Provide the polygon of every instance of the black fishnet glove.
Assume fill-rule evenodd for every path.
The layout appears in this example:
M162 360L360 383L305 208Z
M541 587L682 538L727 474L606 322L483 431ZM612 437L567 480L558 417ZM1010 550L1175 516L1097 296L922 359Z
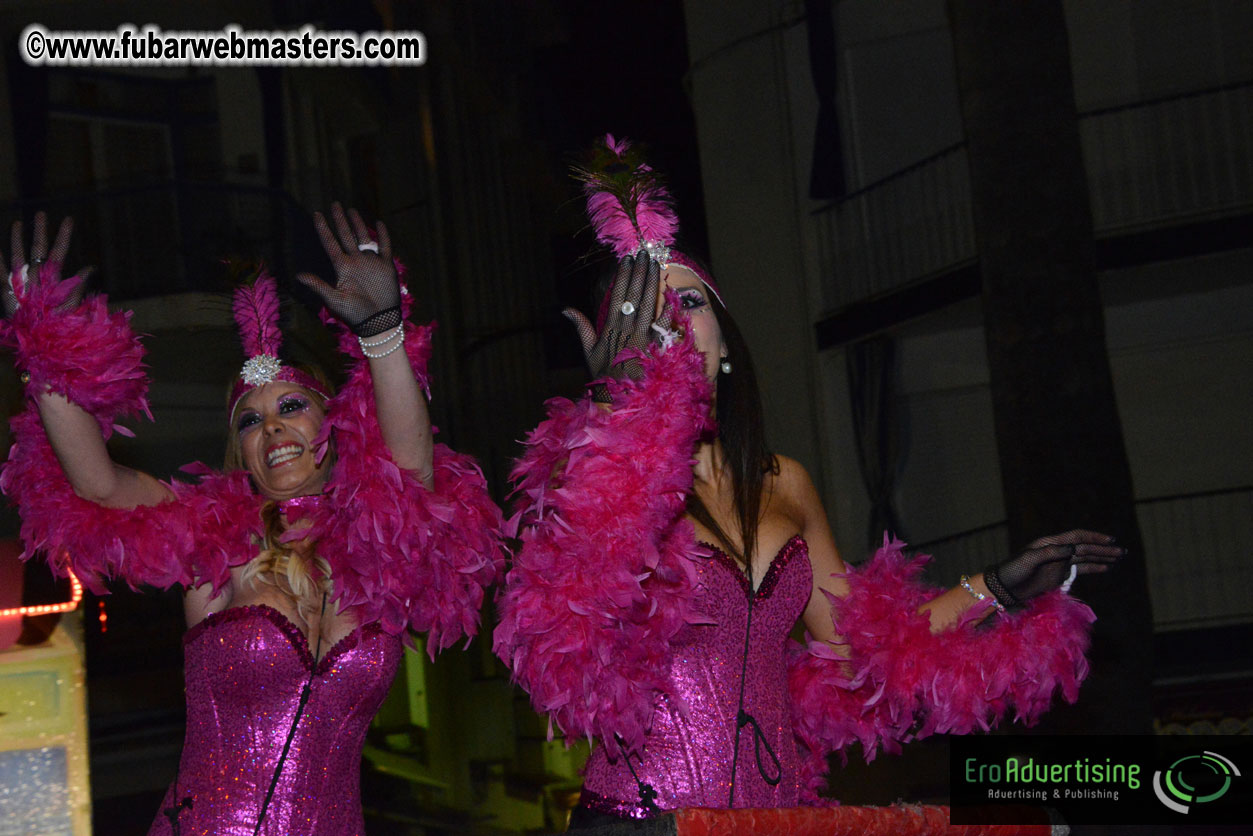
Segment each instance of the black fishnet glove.
M1030 599L1060 587L1069 575L1073 566L1078 574L1087 574L1107 571L1113 563L1126 554L1126 550L1114 545L1114 537L1086 530L1073 530L1063 534L1045 537L1032 542L1022 554L987 568L984 572L984 583L1000 603L1010 609L1024 606Z
M610 293L605 322L599 334L585 315L573 308L566 308L562 314L576 326L592 380L608 377L626 377L638 379L642 371L638 357L616 363L620 354L626 349L633 348L643 351L662 334L668 332L672 319L671 307L664 304L661 314L657 315L657 299L660 280L660 267L656 261L644 254L621 259ZM609 400L603 386L593 386L594 398L601 401Z
M37 212L34 219L29 263L25 258L23 245L24 231L21 221L14 222L11 231L11 265L6 265L0 253L0 272L3 276L3 286L0 290L0 302L6 317L11 317L19 306L18 294L13 287L14 282L26 282L18 290L23 291L38 285L41 273L45 271L45 265L51 265L49 280L60 281L60 269L68 252L73 228L72 217L63 219L51 250L47 246L47 219L45 213ZM71 278L81 280L78 286L57 309L62 310L73 310L80 304L85 294L86 280L93 268L85 268Z
M322 213L315 213L315 227L336 274L336 283L333 287L312 273L301 273L296 278L318 294L331 314L349 327L358 337L368 338L399 326L402 321L400 284L394 267L389 236L386 226L380 221L377 225L378 239L375 243L356 209L349 209L347 216L339 203L332 205L333 233Z

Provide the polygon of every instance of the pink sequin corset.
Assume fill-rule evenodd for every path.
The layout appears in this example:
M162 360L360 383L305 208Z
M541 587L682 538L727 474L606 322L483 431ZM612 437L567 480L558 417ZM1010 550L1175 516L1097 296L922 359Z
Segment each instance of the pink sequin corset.
M631 758L636 777L656 790L655 804L662 809L728 806L750 594L754 597L743 708L756 719L762 740L748 724L740 732L734 807L790 807L798 805L797 761L788 696L785 642L811 596L811 574L806 543L796 535L776 555L756 592L751 593L746 576L733 560L719 551L698 567L700 595L697 608L712 617L716 624L687 627L675 642L671 673L673 696L660 699L641 759ZM639 802L639 786L623 758L611 761L600 746L592 754L586 767L582 802L597 812L638 818L646 815ZM781 779L773 787L761 773ZM778 759L777 765L766 749L766 743Z
M375 624L359 627L329 650L316 665L303 633L277 610L263 605L228 609L210 616L187 632L184 639L187 722L185 742L176 786L169 790L148 836L174 834L164 811L180 799L191 798L191 807L180 812L178 836L251 836L298 707L302 690L313 672L310 692L260 832L269 836L354 836L365 833L359 794L359 766L367 726L387 693L401 659L402 643Z

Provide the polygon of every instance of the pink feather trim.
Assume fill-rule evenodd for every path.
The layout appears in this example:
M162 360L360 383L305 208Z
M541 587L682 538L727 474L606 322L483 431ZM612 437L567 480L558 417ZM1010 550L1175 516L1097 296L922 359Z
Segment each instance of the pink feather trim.
M130 312L109 313L104 297L89 297L71 311L61 311L83 278L77 276L63 281L46 280L23 291L19 307L11 318L0 321L0 343L14 351L17 367L29 374L28 396L48 391L68 397L99 420L106 439L112 432L115 417L141 415L151 418L146 396L148 386L143 363L144 349L129 327Z
M547 404L548 418L527 438L527 449L513 474L522 523L521 545L498 600L500 622L494 634L494 649L529 695L537 711L548 714L568 737L597 737L613 754L642 747L657 697L669 692L670 641L685 625L707 621L694 607L694 558L701 554L689 523L682 519L685 497L692 484L692 452L698 439L711 428L710 387L703 374L703 355L687 340L665 352L644 354L642 381L609 381L614 407L606 409L587 398L575 403L558 397Z
M325 532L319 540L319 551L331 566L339 605L354 607L363 623L379 621L386 631L396 634L409 630L428 632L428 653L433 654L477 632L485 588L500 579L506 556L500 511L490 497L484 477L472 459L437 444L434 451L434 490L427 490L413 473L400 469L391 459L378 424L368 364L364 359L356 364L343 388L328 404L327 416L316 443L325 444L333 435L337 459L324 493L329 500L311 511L314 529ZM419 327L407 322L405 348L421 388L428 390L426 368L430 355L433 326ZM360 353L356 337L341 333L341 348Z
M94 594L105 594L107 580L122 580L134 589L142 585L162 588L212 583L216 594L229 580L229 569L251 560L256 550L250 546L261 533L259 502L244 473L218 474L197 484L167 483L179 498L158 505L126 509L108 508L78 497L67 482L42 431L37 411L32 408L14 420L13 430L22 435L5 468L5 493L20 506L26 558L42 552L58 575L68 566ZM17 488L18 482L35 488Z
M831 597L835 630L845 643L839 650L807 637L807 648L797 646L790 661L789 683L793 704L793 725L803 755L802 793L814 800L825 783L826 755L859 741L869 762L880 748L898 752L900 743L937 733L958 734L989 730L1012 709L1014 720L1031 726L1049 707L1056 692L1072 704L1089 669L1085 656L1094 615L1087 606L1056 591L1035 600L1027 611L1002 618L990 628L975 624L987 610L978 607L956 628L932 635L928 615L916 609L943 590L924 588L917 579L929 557L905 558L901 541L887 539L868 565L845 574L851 591L844 598Z
M170 485L182 501L128 510L108 509L78 497L69 485L42 429L36 398L43 390L62 394L95 417L106 440L118 426L113 423L125 414L148 413L142 346L129 327L129 313L108 313L104 296L89 297L74 310L59 310L73 288L70 280L58 283L46 281L27 290L13 319L0 324L0 340L17 351L17 365L31 375L26 407L10 421L15 441L0 476L0 489L20 507L26 558L41 552L59 575L71 567L92 592L103 593L108 580L161 587L192 583L212 566L229 541L236 551L259 523L256 499L241 473L208 491L197 486ZM225 568L210 578L219 588L227 576ZM220 524L211 531L205 524L213 519Z
M252 284L239 287L235 290L232 308L233 316L236 322L245 356L249 358L261 355L278 356L282 343L282 334L279 327L280 305L276 280L263 270Z

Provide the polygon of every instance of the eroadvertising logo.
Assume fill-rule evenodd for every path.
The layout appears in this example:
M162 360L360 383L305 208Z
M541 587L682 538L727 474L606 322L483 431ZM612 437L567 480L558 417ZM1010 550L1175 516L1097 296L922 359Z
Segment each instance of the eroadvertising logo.
M1240 771L1231 760L1215 752L1206 751L1199 755L1191 755L1180 758L1165 770L1154 771L1153 787L1158 800L1168 808L1182 814L1189 814L1192 804L1203 804L1221 799L1232 788L1232 779L1241 777Z
M1182 823L1245 824L1253 820L1253 789L1240 770L1253 761L1253 741L1249 737L1189 736L989 736L954 737L950 743L951 771L951 820L953 824L1154 824L1172 820Z

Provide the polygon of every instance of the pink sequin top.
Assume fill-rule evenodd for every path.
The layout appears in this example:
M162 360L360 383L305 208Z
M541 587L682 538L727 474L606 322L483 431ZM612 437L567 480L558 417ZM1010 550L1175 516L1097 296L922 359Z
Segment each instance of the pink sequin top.
M812 579L806 543L796 535L777 553L755 594L750 590L747 577L732 559L716 549L712 558L700 564L698 610L711 616L716 624L687 627L677 638L671 672L672 696L660 699L641 759L631 758L634 776L623 758L611 760L600 746L592 754L586 767L582 803L598 812L622 817L645 818L636 777L654 789L658 808L728 807L750 594L753 598L751 631L744 687L744 709L755 718L761 738L750 723L741 730L733 807L795 807L798 803L797 755L793 738L787 680L786 640L810 598ZM762 775L780 778L773 787ZM765 745L778 757L775 763Z
M261 605L226 609L209 617L189 630L184 639L187 722L185 742L176 785L169 790L148 836L175 834L164 810L189 797L192 804L180 812L178 836L251 836L295 716L303 689L313 673L309 695L260 832L269 836L359 836L364 830L359 791L359 767L367 726L387 693L401 659L402 643L375 624L359 627L332 647L317 664L300 630L275 609Z

